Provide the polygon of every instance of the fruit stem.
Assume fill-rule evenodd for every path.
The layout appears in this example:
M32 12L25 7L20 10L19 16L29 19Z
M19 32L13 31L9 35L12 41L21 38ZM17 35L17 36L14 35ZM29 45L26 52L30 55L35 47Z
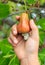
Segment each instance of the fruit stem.
M24 0L25 6L25 10L27 11L26 0Z

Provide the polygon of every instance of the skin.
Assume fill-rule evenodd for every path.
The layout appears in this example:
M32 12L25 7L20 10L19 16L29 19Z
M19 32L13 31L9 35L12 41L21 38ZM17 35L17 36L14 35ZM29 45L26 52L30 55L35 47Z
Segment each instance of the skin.
M28 40L26 41L25 42L21 35L17 35L17 25L13 25L12 29L11 30L10 36L9 36L8 40L12 45L14 49L14 51L19 59L20 59L21 63L21 65L40 65L38 58L38 54L39 42L39 34L38 29L33 20L30 20L30 24L31 30L29 33L30 33L30 36ZM18 20L21 18L18 16L15 18Z

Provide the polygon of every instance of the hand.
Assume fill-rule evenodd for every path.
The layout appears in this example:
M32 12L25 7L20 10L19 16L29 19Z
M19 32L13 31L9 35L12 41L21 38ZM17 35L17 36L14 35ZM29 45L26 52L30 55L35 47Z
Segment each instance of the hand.
M31 55L38 56L38 52L39 42L39 36L38 29L33 20L30 20L30 23L31 31L28 33L32 33L31 34L28 40L26 41L25 42L21 35L17 35L17 25L15 25L17 24L13 25L12 30L8 39L8 40L12 45L16 54L20 60L21 60L26 57ZM20 17L17 16L16 18L19 20Z

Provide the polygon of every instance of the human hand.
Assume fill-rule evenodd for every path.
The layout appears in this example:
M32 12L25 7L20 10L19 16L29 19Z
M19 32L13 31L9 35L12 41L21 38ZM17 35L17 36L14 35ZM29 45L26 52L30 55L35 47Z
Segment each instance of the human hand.
M23 39L21 35L17 35L17 25L16 24L14 25L13 26L9 37L8 40L12 45L17 56L20 60L21 60L26 57L31 56L31 55L35 57L36 56L37 58L38 54L39 42L39 36L38 29L33 20L30 20L30 24L31 30L29 33L31 33L31 34L28 40L26 41ZM16 18L19 20L20 17L17 16Z

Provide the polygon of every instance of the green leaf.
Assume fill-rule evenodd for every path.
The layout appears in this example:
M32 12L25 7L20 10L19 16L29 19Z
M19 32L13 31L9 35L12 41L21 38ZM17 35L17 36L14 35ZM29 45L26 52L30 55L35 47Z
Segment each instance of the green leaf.
M43 31L39 31L40 43L40 45L44 44L45 34Z
M8 16L9 14L9 6L6 4L4 4L0 3L0 18L4 18Z
M8 65L19 65L19 61L17 57L16 58L16 54L10 61Z
M3 53L6 54L12 49L12 47L9 43L7 39L3 39L5 40L0 41L0 48Z
M5 58L9 58L15 55L13 54L9 54L2 57Z
M40 18L42 19L38 19L40 20L36 22L38 26L39 25L40 25L42 30L45 30L45 18Z
M44 30L45 32L45 18L41 18L43 19L38 19L40 20L36 22L37 26L40 26L42 28L39 28L39 30L40 42L42 45L44 42L45 34Z
M0 65L8 65L8 64L10 60L11 59L5 58L3 58L3 54L1 54L0 57ZM9 53L8 51L7 55Z
M39 0L41 5L43 5L45 2L45 0Z
M27 3L29 4L33 4L37 1L35 0L27 0Z
M14 2L8 1L8 3L7 3L9 7L10 14L13 14L11 13L15 12L15 7L16 9L15 5L16 6Z
M39 52L39 57L41 61L41 64L44 65L45 65L45 48L44 48L40 51Z

